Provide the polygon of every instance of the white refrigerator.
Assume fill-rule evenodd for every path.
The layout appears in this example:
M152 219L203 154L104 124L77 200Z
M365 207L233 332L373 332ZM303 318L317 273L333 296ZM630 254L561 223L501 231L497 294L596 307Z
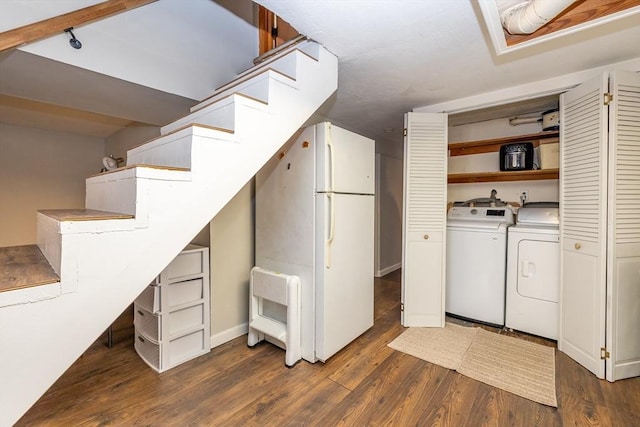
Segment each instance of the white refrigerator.
M288 274L298 275L301 280L301 325L302 357L309 362L325 361L360 335L373 325L375 145L374 141L326 122L303 129L286 144L265 166L256 176L256 266ZM266 304L263 312L272 317L285 320L285 308Z

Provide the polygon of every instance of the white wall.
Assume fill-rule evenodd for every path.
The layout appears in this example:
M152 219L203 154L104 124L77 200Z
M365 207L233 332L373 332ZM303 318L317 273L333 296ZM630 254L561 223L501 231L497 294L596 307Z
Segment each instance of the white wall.
M461 184L448 184L448 201L462 201L482 197L489 197L493 188L498 191L497 197L504 201L511 202L519 202L520 192L526 190L529 194L529 201L558 201L559 195L558 180L541 180L533 181L497 182ZM517 126L511 126L507 118L449 127L449 143L473 141L536 133L542 131L541 123L528 124ZM499 171L499 152L474 155L449 157L448 168L448 173L480 172L487 171Z
M379 153L376 153L376 236L375 245L376 249L375 270L376 277L381 277L401 267L402 255L402 222L403 190L403 160Z
M102 167L101 160L104 154L105 142L102 138L91 137L74 134L0 124L0 247L32 244L36 243L36 211L42 209L83 208L85 200L85 180L88 176L98 173Z
M162 0L75 28L74 35L84 44L81 50L72 49L69 45L69 36L64 32L24 46L20 50L57 61L191 99L203 99L234 75L250 67L252 59L258 55L257 29L253 24L253 4L249 0L235 1L187 0ZM3 0L4 14L2 26L5 30L21 25L21 16L33 17L32 22L39 20L41 16L62 14L66 2ZM185 75L185 64L197 64L197 67L190 67Z

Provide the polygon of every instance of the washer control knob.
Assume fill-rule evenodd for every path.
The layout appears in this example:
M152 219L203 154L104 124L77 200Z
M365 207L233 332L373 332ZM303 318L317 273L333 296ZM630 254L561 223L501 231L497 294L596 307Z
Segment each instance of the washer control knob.
M478 213L478 210L477 209L473 209L469 212L474 215Z

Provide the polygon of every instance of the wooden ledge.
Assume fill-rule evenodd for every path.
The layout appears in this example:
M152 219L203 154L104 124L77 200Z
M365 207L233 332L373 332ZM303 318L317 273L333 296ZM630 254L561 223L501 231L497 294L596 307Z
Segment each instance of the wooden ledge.
M531 180L542 180L559 179L559 169L544 169L540 170L507 171L491 172L482 172L468 173L448 174L448 184L488 182L522 181Z
M457 142L448 144L449 153L451 157L458 156L495 152L500 151L501 146L505 144L521 142L533 142L536 148L539 144L550 143L559 141L559 131L547 131L538 133L483 140L463 142Z
M59 278L49 264L39 248L35 245L27 245L23 246L4 247L0 248L0 292L3 292L59 282Z
M131 219L135 217L129 214L125 214L89 209L59 209L55 210L38 210L39 213L61 221L82 221L101 220L124 219Z
M137 168L144 168L162 170L180 171L184 172L188 172L191 170L188 168L178 167L157 165L139 164L132 164L134 165L129 165L115 169L102 172L89 176L89 178L93 177L102 176L107 174L119 172L125 170Z
M183 126L171 132L164 135L163 136L171 135L172 134L183 130L192 127L196 127L200 128L213 130L221 132L230 134L234 134L236 132L232 129L229 129L211 125L202 124L195 122L196 123L191 123ZM258 103L263 101L248 97L244 98L255 99ZM243 96L245 95L237 94ZM231 96L233 95L228 95Z
M151 139L143 143L134 146L128 149L128 151L134 150L158 140L192 127L197 127L209 129L218 131L230 134L234 134L234 130L215 126L196 123L191 123L180 127L167 133ZM185 168L175 168L167 166L158 166L142 164L127 166L128 167L148 167L164 169L175 170L182 170ZM260 102L262 101L256 100Z
M296 78L288 75L280 71L270 67L268 67L260 71L256 70L255 74L250 73L236 78L236 79L215 89L213 94L202 100L197 104L199 107L191 112L194 113L203 109L214 103L233 95L239 95L262 103L266 105L268 103L252 97L238 92L233 92L214 101L208 102L209 101L223 93L233 88L254 78L262 75L268 72L276 73L293 82L295 82Z

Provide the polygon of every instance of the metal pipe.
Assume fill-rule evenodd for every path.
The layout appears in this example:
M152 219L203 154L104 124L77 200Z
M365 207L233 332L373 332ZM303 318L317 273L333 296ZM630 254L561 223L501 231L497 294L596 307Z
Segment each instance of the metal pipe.
M537 117L521 118L515 117L510 119L509 120L509 124L513 126L517 126L517 125L534 123L543 121L541 117Z

